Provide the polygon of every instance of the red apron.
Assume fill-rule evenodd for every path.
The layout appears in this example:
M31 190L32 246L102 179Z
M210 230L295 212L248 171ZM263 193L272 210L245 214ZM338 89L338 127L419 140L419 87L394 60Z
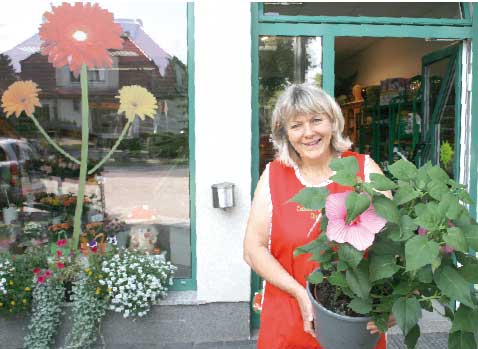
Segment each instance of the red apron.
M296 203L286 202L305 187L296 176L294 168L288 167L275 160L269 164L269 184L273 209L270 248L271 253L279 262L289 274L305 287L307 276L318 267L318 262L308 261L309 255L303 255L293 258L294 249L309 242L318 236L320 227L319 223L307 237L308 232L315 223L318 212L305 210ZM315 338L303 331L303 322L297 301L292 296L267 282L264 292L261 316L261 325L257 345L257 349L313 349L322 348ZM359 174L364 181L364 155L351 152L344 152L341 157L355 156L359 164ZM352 189L331 182L327 187L331 194L341 192ZM386 349L385 335L382 335L376 349Z

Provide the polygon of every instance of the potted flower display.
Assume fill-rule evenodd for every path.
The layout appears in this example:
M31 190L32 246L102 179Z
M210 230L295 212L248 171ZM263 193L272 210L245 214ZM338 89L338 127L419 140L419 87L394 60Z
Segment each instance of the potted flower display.
M369 183L365 183L356 176L358 165L354 157L333 160L330 166L336 173L331 179L349 190L336 194L329 194L326 188L305 188L291 199L307 208L322 211L320 227L323 232L317 239L295 250L295 254L311 254L311 259L320 263L320 267L309 276L307 288L315 308L316 333L320 342L329 349L360 348L373 348L379 338L366 332L366 323L372 319L381 331L386 332L390 315L394 316L405 337L407 348L414 348L420 335L418 322L422 315L422 310L433 311L433 301L441 303L445 310L444 314L452 323L447 346L452 349L477 348L474 334L478 329L478 322L468 320L478 318L478 300L470 285L478 282L478 259L469 250L478 250L478 225L471 217L465 205L471 203L471 199L464 186L451 179L444 170L429 163L418 169L411 163L405 160L399 160L389 167L393 180L379 174L371 174ZM393 191L393 200L384 195L383 191ZM357 332L351 327L355 323L359 323ZM453 301L459 301L460 305L456 310ZM326 326L333 326L333 331L328 331Z

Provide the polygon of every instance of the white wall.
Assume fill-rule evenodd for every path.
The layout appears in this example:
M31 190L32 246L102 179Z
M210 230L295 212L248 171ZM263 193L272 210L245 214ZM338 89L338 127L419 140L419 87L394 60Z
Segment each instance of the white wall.
M251 164L251 71L250 3L244 1L228 1L226 6L220 6L218 2L196 1L195 6L195 119L196 188L197 286L198 299L210 302L227 301L248 301L250 293L250 270L242 258L242 242L250 206ZM235 183L236 207L228 211L212 208L211 184L225 181Z

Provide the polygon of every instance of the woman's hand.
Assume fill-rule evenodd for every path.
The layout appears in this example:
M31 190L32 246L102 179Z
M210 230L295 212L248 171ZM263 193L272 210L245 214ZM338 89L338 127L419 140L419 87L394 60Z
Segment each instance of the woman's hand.
M305 332L311 335L315 338L315 333L313 325L313 309L312 304L307 294L306 289L302 287L300 291L296 295L296 299L299 305L300 310L303 321L303 327Z
M374 322L372 321L371 321L367 323L367 330L369 330L371 334L376 334L374 333L380 332L378 328ZM390 328L396 325L396 320L393 314L391 314L388 321L388 328Z

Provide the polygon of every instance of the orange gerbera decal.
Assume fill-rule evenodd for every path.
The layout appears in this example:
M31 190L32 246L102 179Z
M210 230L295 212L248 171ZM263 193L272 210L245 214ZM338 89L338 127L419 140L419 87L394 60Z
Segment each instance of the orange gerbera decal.
M52 11L44 14L45 22L40 27L39 34L42 41L41 48L41 53L48 56L48 61L56 67L61 67L68 65L73 73L78 76L82 65L85 64L90 68L112 67L112 61L107 49L122 49L122 40L120 36L122 32L121 25L114 23L113 14L104 9L100 8L98 4L82 3L77 2L73 5L65 3L58 7L52 6Z
M14 113L18 118L23 111L29 116L32 116L35 108L41 106L38 96L39 89L36 83L29 81L17 81L8 87L8 88L4 93L2 97L2 106L7 117L8 117Z

